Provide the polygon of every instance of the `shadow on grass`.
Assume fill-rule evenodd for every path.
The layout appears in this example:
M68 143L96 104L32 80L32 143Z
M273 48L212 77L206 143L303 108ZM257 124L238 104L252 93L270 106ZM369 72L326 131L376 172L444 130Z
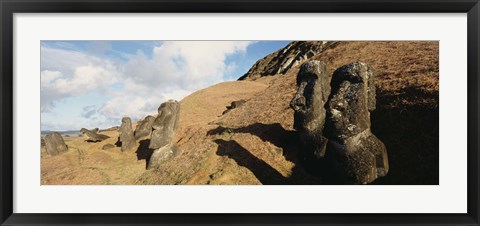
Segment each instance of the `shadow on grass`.
M150 149L149 147L150 139L144 139L139 142L139 146L136 151L137 159L138 160L145 160L146 164L145 165L145 169L147 168L150 158L153 153L154 149Z

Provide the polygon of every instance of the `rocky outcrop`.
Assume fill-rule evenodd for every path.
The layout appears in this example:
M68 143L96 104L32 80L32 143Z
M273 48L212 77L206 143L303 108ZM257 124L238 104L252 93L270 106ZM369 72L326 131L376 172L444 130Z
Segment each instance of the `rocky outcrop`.
M290 103L290 107L294 110L294 129L298 131L301 148L301 159L312 164L320 164L315 162L324 158L326 150L327 140L323 135L323 131L326 113L324 106L328 99L330 92L330 77L327 73L327 68L325 64L319 61L309 61L302 65L297 76L297 91L294 97Z
M157 168L161 163L170 159L175 156L179 152L176 146L173 142L174 131L177 127L179 116L180 106L179 102L173 100L169 100L168 102L162 103L158 109L158 115L155 119L152 125L153 129L149 146L150 149L155 149L147 165L147 169Z
M320 53L334 44L336 42L330 41L294 41L285 47L271 54L256 62L249 70L245 75L241 76L238 80L254 80L261 77L266 76L272 76L278 74L285 74L289 71L296 66L301 64L307 60Z
M122 123L119 130L120 135L119 136L119 140L121 143L121 149L123 152L131 150L135 145L136 141L133 133L131 119L128 117L123 117L122 119Z
M149 137L151 133L152 129L152 125L155 119L155 117L148 115L150 116L144 117L146 118L138 122L134 133L135 138L138 140L142 138Z
M96 128L93 130L89 130L85 128L83 128L79 131L81 132L88 137L87 141L92 142L99 142L107 139L111 137L108 136L103 134L98 134L98 128Z
M222 114L222 115L227 113L231 110L236 108L242 105L247 101L242 99L240 100L239 100L231 102L230 106L225 107L227 108Z
M61 135L57 132L53 132L53 133L46 135L44 139L46 151L48 154L54 156L62 153L67 151L69 149L68 148L63 139Z
M370 126L370 111L374 110L376 106L374 76L369 66L362 62L356 62L351 64L345 65L337 69L332 76L331 87L332 89L330 97L326 106L327 110L324 133L329 140L327 150L331 160L333 170L342 183L353 184L365 184L370 183L379 177L385 176L388 172L389 168L387 154L385 146L378 138L371 133Z

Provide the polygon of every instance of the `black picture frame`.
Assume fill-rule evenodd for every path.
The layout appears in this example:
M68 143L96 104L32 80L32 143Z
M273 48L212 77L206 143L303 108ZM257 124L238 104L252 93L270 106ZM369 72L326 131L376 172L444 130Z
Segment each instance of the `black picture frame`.
M75 0L71 1L61 0L0 0L1 20L1 57L0 66L2 73L0 77L1 89L1 100L0 171L0 190L0 219L1 225L153 225L210 225L214 224L247 225L271 225L275 224L290 225L369 225L373 224L422 225L479 225L479 149L478 145L479 115L479 42L479 24L480 5L478 0L365 0L299 0L144 0ZM464 214L212 214L33 214L13 213L13 157L13 123L15 115L13 111L13 13L84 13L82 12L95 13L274 13L314 13L318 12L333 13L467 13L468 33L468 174L468 213Z

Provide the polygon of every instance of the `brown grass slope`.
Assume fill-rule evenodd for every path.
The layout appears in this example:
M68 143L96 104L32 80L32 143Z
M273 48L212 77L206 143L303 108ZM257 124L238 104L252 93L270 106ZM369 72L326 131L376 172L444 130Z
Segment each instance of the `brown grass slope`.
M148 148L148 140L139 141L137 150L127 153L121 153L118 148L106 151L100 150L102 145L87 143L77 137L75 142L66 140L72 150L57 157L42 157L42 183L47 184L186 184L321 184L322 180L311 175L305 171L297 159L298 145L293 125L293 112L288 105L296 90L295 78L299 70L297 66L285 74L258 78L254 81L237 81L218 84L192 94L181 101L181 115L175 138L181 153L177 157L154 170L145 170L146 160L152 152ZM438 184L438 92L439 88L438 73L438 42L338 42L325 51L312 57L327 63L330 74L341 65L360 60L371 65L376 76L377 94L377 109L371 114L372 130L386 145L390 161L390 172L386 177L376 181L377 184ZM247 99L246 103L224 115L222 113L230 102L238 99ZM83 160L78 163L81 153L74 148L83 150Z
M298 68L287 74L257 79L255 82L270 84L266 90L257 94L239 108L217 118L209 125L205 125L190 137L188 148L183 150L182 159L177 159L161 168L156 172L151 172L144 178L156 178L153 183L220 184L300 184L321 183L321 179L312 177L303 170L295 156L298 151L296 137L292 127L293 121L293 112L288 105L296 90L295 79ZM375 69L378 100L377 110L372 113L372 130L386 145L389 151L391 170L388 176L375 182L381 184L438 184L438 43L434 42L340 42L330 49L314 57L327 63L331 75L336 67L359 60L369 64ZM187 158L191 169L188 173L175 167ZM178 173L183 174L177 178L170 178L166 181L165 172ZM210 113L218 116L224 108Z

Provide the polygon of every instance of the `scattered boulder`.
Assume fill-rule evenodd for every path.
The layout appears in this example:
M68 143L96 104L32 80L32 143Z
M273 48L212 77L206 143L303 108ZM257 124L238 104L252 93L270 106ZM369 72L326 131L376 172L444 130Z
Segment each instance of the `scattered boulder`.
M105 144L102 148L102 150L106 150L111 149L115 147L115 145L111 144Z
M317 162L325 157L327 142L328 141L323 135L323 131L326 113L324 106L327 101L330 94L330 76L327 75L327 69L326 64L319 61L308 61L302 65L297 76L297 91L294 97L290 103L290 107L294 110L294 129L298 131L300 143L300 158L308 164L322 164Z
M98 130L97 128L93 130L89 130L85 128L83 128L79 131L81 132L88 137L87 141L92 142L100 142L109 138L110 138L109 136L102 134L97 134Z
M370 111L374 110L376 106L374 76L371 69L366 63L360 62L350 63L337 69L332 76L331 85L332 91L329 99L326 105L327 111L325 122L324 134L328 139L327 152L332 164L332 170L341 181L341 183L354 184L365 184L370 183L376 179L386 175L389 169L387 153L385 146L378 138L371 133L370 126Z
M155 119L155 117L148 115L150 116L145 117L143 120L138 122L134 133L135 138L138 140L142 138L150 136L152 129L152 125Z
M52 156L60 154L67 151L69 149L68 148L63 139L61 135L57 132L53 132L53 133L46 135L44 139L45 143L46 152L50 155L52 155Z
M123 117L122 119L122 123L119 130L120 136L119 134L119 139L121 143L121 149L123 152L131 150L135 145L136 140L133 133L131 119L128 117Z
M147 165L147 169L152 169L158 167L162 163L172 158L177 155L178 149L173 142L174 130L176 129L178 122L180 109L180 105L178 101L173 100L169 100L168 102L162 103L158 109L158 115L154 121L152 125L153 130L149 146L150 149L155 149L152 154Z
M228 109L226 110L222 113L222 115L227 113L231 110L241 106L242 105L247 101L242 99L240 100L239 100L231 102L230 106L225 107Z

